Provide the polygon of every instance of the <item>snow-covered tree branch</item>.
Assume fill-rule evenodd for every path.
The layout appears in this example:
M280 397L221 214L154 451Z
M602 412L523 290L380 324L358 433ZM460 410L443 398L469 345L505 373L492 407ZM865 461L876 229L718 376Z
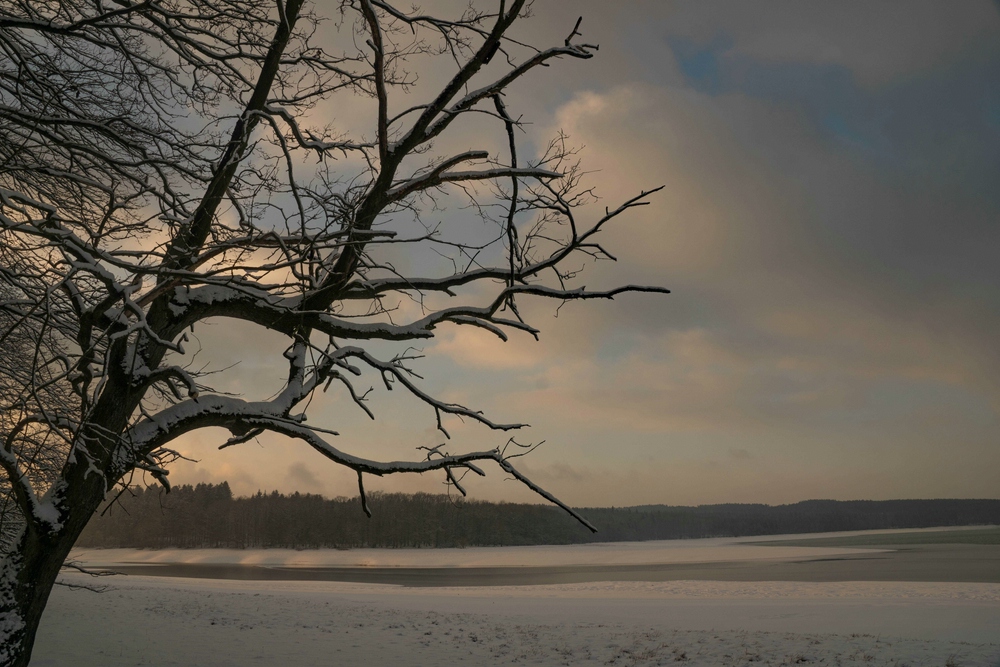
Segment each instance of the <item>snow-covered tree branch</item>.
M653 286L583 287L575 278L588 261L614 259L596 237L624 212L647 203L651 189L591 220L581 206L591 200L573 151L560 136L537 154L517 143L522 121L510 113L504 95L537 69L561 59L588 60L598 47L580 41L580 22L538 49L515 36L526 0L484 2L451 15L435 16L377 0L345 0L335 6L296 0L43 0L0 5L0 368L0 665L26 665L50 588L76 538L107 494L139 470L168 486L171 441L198 428L223 427L233 436L219 445L226 450L268 431L300 442L357 474L363 503L365 475L437 471L464 494L456 470L486 474L476 463L490 462L592 528L585 519L518 471L506 446L489 448L452 440L443 420L458 416L493 431L515 431L523 426L434 395L415 370L419 354L374 352L371 341L423 341L449 326L476 326L506 340L512 331L540 334L517 307L524 299L584 300L666 290ZM410 460L375 461L335 447L336 432L306 422L312 396L335 380L368 416L377 417L354 382L365 372L423 405L449 444L422 450ZM279 333L287 342L271 354L287 378L278 395L261 401L215 391L206 372L185 360L189 331L219 317ZM363 128L336 124L338 109L363 107L370 121ZM434 90L420 84L420 62L452 73ZM474 146L451 134L462 125L476 128ZM396 269L402 255L417 269Z

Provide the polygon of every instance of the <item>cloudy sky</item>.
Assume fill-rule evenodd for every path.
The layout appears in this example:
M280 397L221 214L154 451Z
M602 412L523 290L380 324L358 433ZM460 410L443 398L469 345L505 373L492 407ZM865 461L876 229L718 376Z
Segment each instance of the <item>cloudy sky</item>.
M571 303L556 314L553 303L525 304L542 341L516 335L507 345L472 328L442 330L419 367L428 387L505 421L528 421L527 442L546 442L520 466L538 482L574 505L694 504L728 502L785 503L809 498L996 497L1000 488L1000 12L995 2L712 2L536 0L534 17L518 29L536 44L560 43L580 14L585 41L601 44L596 59L557 63L511 89L507 104L530 121L527 148L563 129L580 153L600 200L592 214L650 187L666 185L650 204L616 226L602 239L621 261L588 267L588 287L634 282L667 286L671 296L628 295L613 302ZM174 465L174 483L229 480L238 494L273 489L339 495L356 494L355 478L297 444L267 437L236 450L215 451L225 435L205 430L177 444L199 462ZM402 396L379 394L371 399L379 420L371 422L333 390L314 407L311 420L339 431L338 447L376 459L412 457L416 445L440 444L433 415ZM207 357L220 368L239 360L221 386L250 396L279 386L281 340L219 322L196 332ZM468 485L473 497L534 502L530 494L496 473ZM372 489L445 491L439 476L372 480ZM503 436L455 424L456 451L502 444Z

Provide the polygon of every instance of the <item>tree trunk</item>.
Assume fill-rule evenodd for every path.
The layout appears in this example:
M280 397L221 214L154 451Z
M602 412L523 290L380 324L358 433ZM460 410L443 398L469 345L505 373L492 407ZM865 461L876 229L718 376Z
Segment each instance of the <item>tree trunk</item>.
M32 527L25 527L17 544L0 562L0 667L28 667L38 627L50 593L65 560L80 534L104 496L100 485L87 485L88 497L67 498L67 506L73 509L58 533L44 533Z
M57 505L61 523L58 531L50 531L48 526L36 524L30 518L18 541L0 563L0 667L27 667L40 621L52 588L66 558L89 521L104 499L107 492L132 465L119 463L116 471L114 455L120 438L108 434L121 434L142 396L142 390L133 388L120 370L120 362L112 367L117 371L108 375L108 382L91 416L93 431L104 436L89 442L89 448L70 458L56 484L62 489ZM163 355L163 349L154 352L153 364L158 365ZM124 343L119 342L118 360L123 358ZM95 467L104 471L104 475L94 474Z

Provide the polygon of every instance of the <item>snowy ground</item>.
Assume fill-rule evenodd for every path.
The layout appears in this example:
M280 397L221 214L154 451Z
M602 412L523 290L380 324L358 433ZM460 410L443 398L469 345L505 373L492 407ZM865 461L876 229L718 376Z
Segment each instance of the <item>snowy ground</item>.
M128 665L390 665L394 667L448 665L856 665L1000 667L1000 585L944 583L627 582L525 587L421 589L331 582L210 581L129 576L113 578L105 593L56 588L39 635L33 665L112 667ZM83 575L66 575L66 582L90 581Z
M104 593L56 588L38 638L33 666L115 667L129 665L389 665L395 666L472 665L855 665L1000 667L1000 583L848 582L608 581L540 586L421 588L325 581L233 581L133 576L92 579L80 574L65 574L64 582L108 585ZM858 550L749 546L751 538L500 549L305 551L173 550L169 551L93 550L73 554L91 566L128 562L163 563L237 563L275 567L510 567L710 562L832 556Z

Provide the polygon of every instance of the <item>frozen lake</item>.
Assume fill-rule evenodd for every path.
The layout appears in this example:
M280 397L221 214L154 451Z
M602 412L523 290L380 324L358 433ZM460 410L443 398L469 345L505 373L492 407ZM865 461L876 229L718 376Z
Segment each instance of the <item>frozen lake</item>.
M282 549L177 549L154 550L134 549L97 549L75 550L70 558L93 565L186 563L191 564L237 564L267 567L427 567L442 568L529 567L587 565L634 565L737 561L808 556L835 556L858 553L863 550L856 548L759 546L750 543L762 541L760 537L752 537L561 545L425 549L316 549L304 550Z
M307 580L245 580L130 575L96 580L74 572L63 575L64 583L107 584L104 593L56 587L40 631L33 665L112 667L131 665L311 665L322 664L414 666L507 664L532 665L789 665L808 664L1000 667L1000 583L976 580L998 575L997 545L931 544L879 549L752 545L762 537L593 545L435 550L167 550L86 550L73 555L90 566L132 566L146 572L174 568L231 568L303 575ZM540 572L569 570L599 575L578 581L545 585L475 585L475 577L491 571L514 577ZM367 576L380 573L403 575L403 586L365 581L316 580L316 573L331 571ZM902 575L945 573L953 580L873 580L872 573L885 568ZM655 580L649 573L701 572L700 578ZM840 567L855 579L817 580L816 576ZM405 581L412 571L438 578L436 583ZM442 578L467 575L461 586L441 585ZM795 580L763 579L793 571ZM757 578L726 579L734 572L750 573ZM630 580L610 575L630 571L640 578ZM954 580L956 572L972 580Z
M121 549L75 551L70 557L90 568L108 568L125 574L216 579L335 581L423 586L479 586L569 584L602 581L668 581L693 580L740 581L898 581L1000 583L1000 546L979 544L910 544L897 548L884 547L778 546L767 544L786 539L787 535L764 538L726 538L576 545L450 549L399 549L315 550L261 549L254 550L200 549L139 550ZM846 534L820 534L800 537L827 538ZM913 531L899 531L900 539L916 535ZM882 531L871 535L883 538L894 533Z

